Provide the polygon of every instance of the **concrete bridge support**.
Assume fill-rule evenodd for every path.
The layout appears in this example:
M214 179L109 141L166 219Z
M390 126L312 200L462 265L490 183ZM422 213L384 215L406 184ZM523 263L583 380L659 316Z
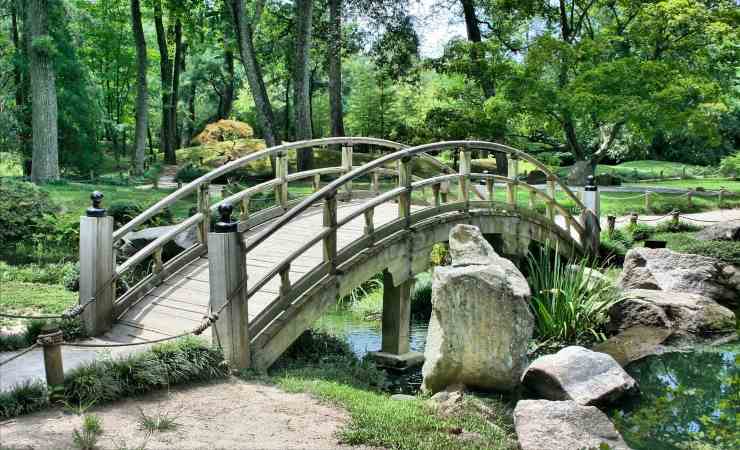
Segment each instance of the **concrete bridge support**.
M380 352L373 352L372 357L380 366L402 369L423 363L423 354L416 352L410 352L410 336L411 294L414 283L414 278L410 278L395 286L393 282L393 275L387 270L383 270L383 277L382 339Z

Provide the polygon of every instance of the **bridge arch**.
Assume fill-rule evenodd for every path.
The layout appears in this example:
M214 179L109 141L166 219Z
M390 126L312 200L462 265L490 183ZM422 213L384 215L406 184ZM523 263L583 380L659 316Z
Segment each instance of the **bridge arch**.
M204 275L211 263L208 245L211 213L222 205L241 205L236 234L243 245L240 265L249 269L255 251L290 225L309 216L321 216L321 221L288 246L277 243L258 275L254 274L234 292L226 294L226 304L241 298L251 309L248 321L252 365L266 369L330 302L379 271L389 270L396 285L427 268L432 244L447 240L449 229L457 223L477 224L484 233L502 236L506 253L523 253L530 242L557 243L558 250L566 255L583 254L592 231L555 197L557 187L581 210L585 209L579 198L543 164L526 153L504 145L482 141L447 141L413 147L374 138L353 137L322 139L285 144L253 153L216 169L169 195L108 236L114 243L176 201L198 193L198 208L192 215L114 268L109 281L113 281L153 256L155 268L119 299L110 294L110 313L119 323L134 329L174 335L177 330L159 329L145 321L169 300L186 301L173 295L198 281L207 281L213 302L213 285L224 281L219 271ZM208 183L255 160L275 157L275 178L250 187L210 205ZM342 145L342 165L289 174L287 151L330 145ZM471 172L471 153L474 149L506 153L510 161L506 176ZM162 246L193 226L198 229L198 242L177 257L164 263L161 258ZM528 161L548 176L545 191L519 180L518 161ZM378 145L392 151L360 166L353 165L352 146L356 144ZM250 196L270 190L275 192L276 206L250 215L249 207ZM288 182L312 179L315 191L302 200L288 201ZM457 172L429 155L449 148L460 154ZM81 283L80 296L85 299L106 288L104 277ZM414 160L426 160L439 170L437 175L413 174ZM298 271L294 270L301 257L310 253L323 255ZM206 297L203 314L208 314L208 288L187 295L201 302ZM396 178L395 186L384 190L378 180L381 175ZM362 179L371 179L370 190L360 191L352 187ZM350 242L339 242L351 228L355 230ZM328 175L337 177L321 187L321 177ZM105 302L97 301L95 308L105 307ZM445 194L444 185L454 186ZM503 189L503 200L496 195ZM258 307L255 298L263 298Z

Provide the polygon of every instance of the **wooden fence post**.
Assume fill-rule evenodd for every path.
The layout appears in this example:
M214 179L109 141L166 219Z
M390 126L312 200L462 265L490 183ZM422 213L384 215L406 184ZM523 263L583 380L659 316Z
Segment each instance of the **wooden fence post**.
M636 226L638 222L638 214L636 213L632 213L630 216L630 226Z
M51 387L64 387L64 376L63 361L61 349L61 344L63 341L63 332L56 326L47 324L43 327L42 332L37 341L43 347L43 356L47 385Z
M649 191L648 190L645 194L645 208L646 212L650 212L651 210L651 192Z
M211 311L218 311L224 304L228 304L220 313L212 328L212 342L222 347L225 357L232 367L238 370L249 368L251 360L249 344L248 309L246 298L247 284L246 257L237 222L231 219L233 206L226 203L219 206L220 221L215 224L214 231L208 234L210 303Z
M675 211L671 212L672 219L672 223L674 227L678 227L679 226L680 218L680 212L678 211Z
M80 268L79 301L80 305L92 298L96 299L84 309L82 316L86 331L89 336L99 335L109 330L113 323L113 304L115 300L115 283L113 279L115 271L115 261L113 243L113 231L114 223L113 218L106 215L106 210L101 207L103 193L96 191L91 194L92 205L81 218L80 227Z
M690 211L693 207L692 200L693 193L693 189L689 189L687 193L687 206Z
M611 215L607 215L607 219L608 235L611 239L613 236L615 230L616 222L616 217L617 216L609 214Z
M724 201L724 197L726 193L726 191L724 187L721 187L718 194L718 207L721 208L723 207Z

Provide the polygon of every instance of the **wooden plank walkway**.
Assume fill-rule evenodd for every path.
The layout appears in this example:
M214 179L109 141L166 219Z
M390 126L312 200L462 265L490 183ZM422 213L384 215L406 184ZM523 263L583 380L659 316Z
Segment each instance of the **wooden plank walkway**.
M194 261L167 279L124 313L111 330L102 339L123 342L133 342L176 335L195 328L208 312L209 294L209 274L207 255ZM275 265L318 233L322 227L322 206L311 208L256 246L247 256L247 270L250 283L256 282L269 272ZM291 263L290 278L294 282L323 261L322 246L320 241ZM253 319L277 297L280 281L277 275L251 298L248 303L249 319ZM337 240L338 249L350 244L363 235L365 217L361 215L339 229ZM396 203L385 203L375 208L374 223L376 228L397 218L399 209ZM339 220L361 207L364 200L339 203L338 213ZM243 236L248 241L260 228L254 228ZM209 339L211 334L207 331L203 336Z

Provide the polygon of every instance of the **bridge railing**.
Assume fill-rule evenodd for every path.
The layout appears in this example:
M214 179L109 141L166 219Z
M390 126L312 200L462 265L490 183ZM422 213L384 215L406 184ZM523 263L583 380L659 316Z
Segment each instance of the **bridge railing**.
M298 203L264 228L248 237L244 249L247 259L250 252L309 208L318 204L323 205L322 228L295 250L278 262L261 278L250 282L246 295L247 301L275 278L280 277L279 298L261 311L249 324L250 332L257 347L270 337L262 332L287 309L298 296L324 277L335 275L338 266L363 249L398 232L408 231L412 225L441 214L456 212L469 213L472 208L500 208L511 211L518 211L518 188L526 189L530 196L529 206L533 207L535 198L541 198L546 204L545 216L556 229L560 226L554 222L556 211L564 218L562 234L575 241L581 251L580 243L587 239L587 231L564 205L560 205L555 196L555 185L559 184L561 188L579 207L584 208L580 200L543 165L525 153L497 144L475 141L452 141L404 149L381 157L345 174ZM532 163L549 176L548 193L517 179L517 163L508 177L470 171L470 153L472 149L507 151L514 161L525 160ZM350 183L392 162L398 162L397 186L370 199L340 219L337 204L339 194ZM414 181L411 160L417 154L433 152L450 148L461 151L459 173L442 175ZM323 247L323 263L294 282L290 278L290 267L295 260L317 244ZM364 232L362 237L341 250L337 248L337 230L364 215ZM395 200L398 205L398 218L376 229L374 225L374 210L377 206ZM412 213L412 193L430 186L433 192L433 206ZM483 201L471 201L471 185L473 180L484 180L489 197ZM445 203L442 199L440 186L447 182L457 182L457 201ZM494 194L497 182L505 185L506 202L498 202Z

